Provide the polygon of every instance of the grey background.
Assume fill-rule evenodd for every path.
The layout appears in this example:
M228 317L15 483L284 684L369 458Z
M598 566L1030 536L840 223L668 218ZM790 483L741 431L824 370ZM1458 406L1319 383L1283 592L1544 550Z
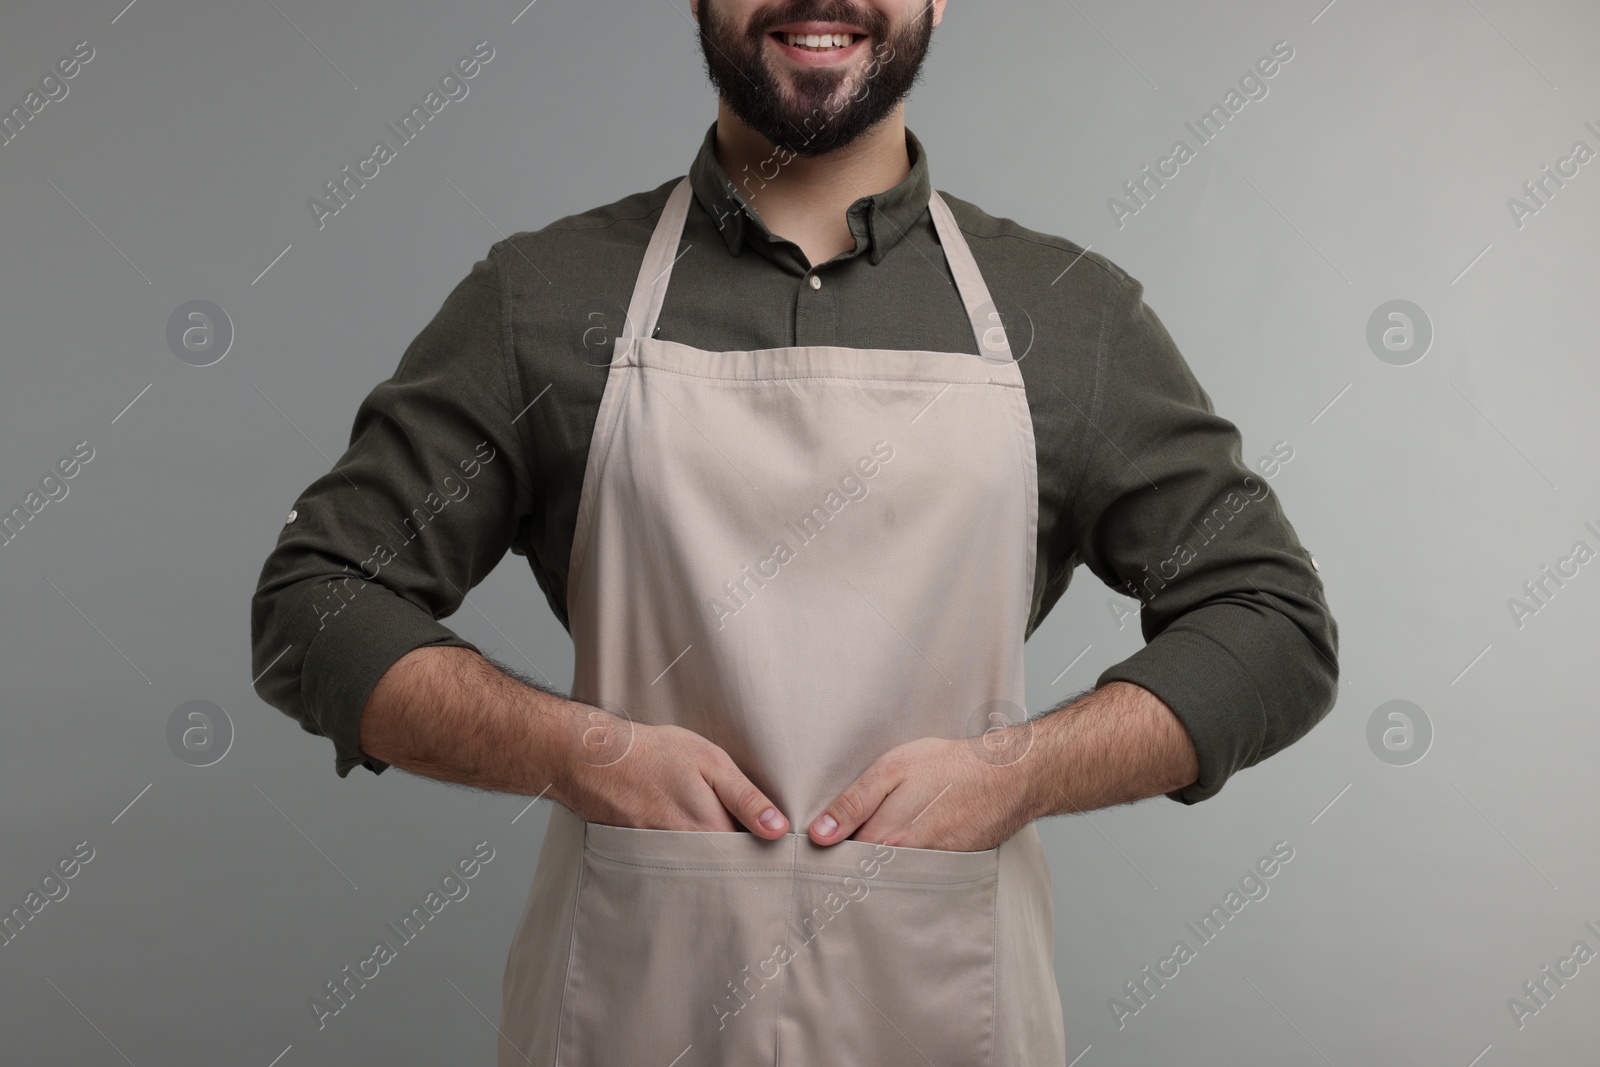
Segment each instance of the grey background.
M1070 1053L1078 1064L1570 1064L1593 1047L1600 963L1590 964L1519 1030L1505 1002L1600 923L1593 662L1600 563L1590 563L1519 630L1506 602L1597 524L1594 287L1600 160L1590 164L1519 230L1505 201L1600 122L1600 9L1578 0L1306 3L953 0L908 113L940 188L1108 255L1137 277L1220 410L1241 426L1247 462L1287 440L1295 457L1270 483L1320 566L1344 641L1338 707L1307 738L1194 808L1162 800L1042 824L1056 876L1056 953ZM492 241L681 175L714 111L684 1L407 4L151 0L21 5L0 10L0 106L10 109L83 38L97 55L0 155L0 503L9 510L81 439L96 456L0 555L5 696L0 768L0 905L9 910L81 839L97 854L0 955L0 1046L8 1063L491 1063L504 952L527 891L548 808L405 776L335 778L330 750L252 693L247 601L291 502L343 449L355 408ZM1085 573L1028 645L1030 707L1049 708L1139 646L1132 605ZM450 623L499 658L570 681L570 647L521 558L509 556ZM497 851L471 887L320 1033L305 1002L481 839ZM305 203L482 39L496 52L470 87L320 232ZM1296 54L1200 156L1119 230L1105 204L1280 39ZM1120 1030L1107 1001L1174 942L1280 839L1296 850L1270 887ZM193 298L219 303L238 330L227 358L196 369L166 348L168 314ZM1436 333L1426 358L1403 368L1380 361L1365 343L1368 315L1394 298L1421 305ZM167 748L167 718L195 698L222 705L237 733L223 761L196 769ZM1435 730L1426 759L1393 767L1368 749L1367 718L1389 699L1415 701Z

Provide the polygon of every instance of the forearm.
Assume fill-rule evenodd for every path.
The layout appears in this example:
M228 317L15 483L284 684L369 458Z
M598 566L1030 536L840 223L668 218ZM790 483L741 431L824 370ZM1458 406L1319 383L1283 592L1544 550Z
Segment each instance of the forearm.
M1025 800L1032 818L1100 808L1165 794L1193 783L1199 775L1198 757L1187 730L1167 705L1147 689L1116 680L1055 711L1007 730L1020 732L1016 742L1028 744L1027 754L1016 763L1026 776Z
M565 774L594 709L526 685L502 672L473 650L453 647L421 647L406 654L384 673L366 701L360 720L360 746L369 755L419 775L488 790L565 800Z

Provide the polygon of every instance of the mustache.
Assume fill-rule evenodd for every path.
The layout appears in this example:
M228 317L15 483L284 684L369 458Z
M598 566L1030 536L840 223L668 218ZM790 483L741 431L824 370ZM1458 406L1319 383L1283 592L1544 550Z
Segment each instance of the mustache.
M753 38L764 37L779 26L794 22L807 21L840 22L860 27L866 35L882 41L888 31L888 19L882 12L871 8L864 8L844 0L832 0L820 3L815 0L794 0L765 9L752 16L748 31Z

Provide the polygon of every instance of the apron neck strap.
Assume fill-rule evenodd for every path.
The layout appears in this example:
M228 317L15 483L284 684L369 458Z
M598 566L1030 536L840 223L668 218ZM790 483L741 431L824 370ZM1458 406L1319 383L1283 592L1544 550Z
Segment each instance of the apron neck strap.
M680 242L692 195L690 179L686 176L675 187L667 200L646 250L633 292L621 340L626 341L636 337L653 337L663 304L672 268L678 257L677 246Z
M951 211L937 191L930 194L929 209L948 264L969 317L980 355L985 359L1010 363L1014 357L998 312L983 277Z
M654 335L674 264L681 255L678 250L693 194L689 177L684 177L672 191L649 241L633 292L622 339ZM935 190L930 194L929 209L945 256L968 315L981 357L989 360L1007 362L1014 358L1007 336L984 279L950 209Z

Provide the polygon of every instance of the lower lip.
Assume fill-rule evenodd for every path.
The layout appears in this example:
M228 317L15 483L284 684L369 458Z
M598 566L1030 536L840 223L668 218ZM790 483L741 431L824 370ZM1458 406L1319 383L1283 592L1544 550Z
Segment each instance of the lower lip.
M815 67L828 66L853 57L864 48L867 38L863 36L857 36L848 47L817 51L792 46L780 38L769 35L769 39L773 41L784 55L799 65Z

